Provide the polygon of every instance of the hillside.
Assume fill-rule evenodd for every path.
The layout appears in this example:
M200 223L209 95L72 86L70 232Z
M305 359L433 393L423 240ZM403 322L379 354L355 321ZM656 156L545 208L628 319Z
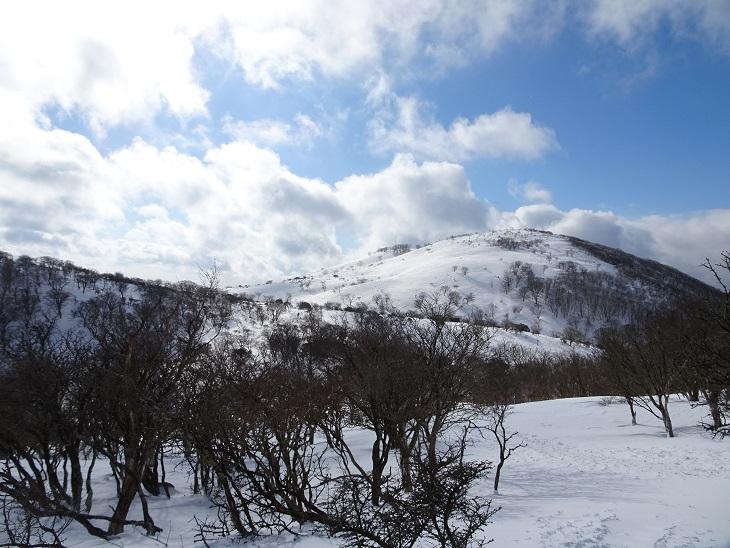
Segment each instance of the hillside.
M611 324L632 322L667 301L711 290L707 285L670 267L580 239L527 229L460 235L420 247L413 247L403 244L381 249L362 259L279 281L229 287L225 298L236 305L237 327L253 333L278 320L302 318L305 314L297 308L307 303L323 305L326 318L335 318L338 310L351 311L375 306L375 299L386 295L386 303L404 312L414 309L414 299L419 293L456 292L462 297L458 315L467 316L479 313L484 324L511 329L495 331L498 340L558 353L570 349L557 338L569 334L572 339L589 341L596 329ZM15 260L3 253L5 313L1 316L10 322L13 308L23 307L23 301L58 312L57 328L74 330L80 326L76 313L79 304L108 291L133 301L140 290L178 291L194 287L188 282L173 284L125 277L122 273L102 274L58 259L19 257ZM272 310L279 298L285 305L281 311Z
M705 284L668 266L614 249L575 238L534 230L525 229L497 231L456 236L417 248L404 244L382 249L364 258L288 279L228 289L249 295L258 300L268 297L312 302L337 307L372 306L375 295L387 294L397 308L407 311L413 307L414 297L420 292L432 292L447 288L468 298L469 304L461 309L464 316L479 308L493 324L517 323L529 326L531 331L553 336L571 326L589 337L597 328L613 323L628 323L668 300L710 290Z
M88 301L103 299L108 295L120 299L128 307L133 307L145 294L182 294L199 291L201 287L191 282L168 283L161 280L146 280L128 277L120 273L101 273L51 257L32 258L27 256L15 257L0 251L0 350L24 344L23 334L29 324L49 324L55 337L59 338L71 333L79 334L86 339L88 334L79 313ZM298 323L306 320L309 312L272 300L267 293L251 295L240 291L218 292L219 299L230 309L233 318L226 328L232 333L247 333L253 340L262 337L277 323L290 322ZM587 353L591 349L586 346L569 346L562 341L545 334L522 332L512 329L494 329L494 345L500 343L520 346L526 349L551 353L574 352ZM324 319L331 322L339 321L342 311L324 309L322 313ZM376 288L372 295L380 293Z

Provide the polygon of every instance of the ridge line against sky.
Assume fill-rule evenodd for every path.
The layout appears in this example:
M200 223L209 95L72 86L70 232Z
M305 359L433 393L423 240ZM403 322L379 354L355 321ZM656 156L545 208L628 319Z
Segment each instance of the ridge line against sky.
M458 233L509 227L531 227L578 236L662 261L707 280L699 264L730 246L730 2L726 0L461 1L269 2L264 6L224 2L172 3L26 2L0 5L0 248L15 254L51 255L106 271L173 280L196 278L198 267L218 260L229 283L252 282L313 270L397 242L424 243Z

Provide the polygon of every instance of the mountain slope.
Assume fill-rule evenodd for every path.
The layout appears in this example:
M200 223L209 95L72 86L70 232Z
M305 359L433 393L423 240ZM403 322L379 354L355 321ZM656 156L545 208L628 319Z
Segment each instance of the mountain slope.
M523 228L457 236L415 249L402 245L382 249L360 260L322 269L317 272L280 281L228 289L261 299L266 297L307 301L337 307L371 305L376 294L387 294L395 306L403 310L411 309L417 293L445 290L457 291L470 302L461 312L466 315L478 308L495 324L516 323L527 324L533 331L554 335L562 332L569 326L589 336L598 328L614 323L625 323L672 299L698 294L710 290L705 284L668 266L614 249L575 238Z

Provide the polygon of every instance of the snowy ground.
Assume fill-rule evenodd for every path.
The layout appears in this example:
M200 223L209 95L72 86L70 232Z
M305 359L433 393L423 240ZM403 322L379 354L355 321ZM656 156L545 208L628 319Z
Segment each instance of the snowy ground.
M512 426L520 431L528 445L509 462L501 495L494 500L503 506L488 531L498 546L652 546L660 547L730 546L730 523L727 512L730 502L730 441L711 440L697 424L703 415L685 402L675 402L671 409L678 425L676 439L666 438L658 420L640 410L638 426L631 426L627 407L622 404L598 406L599 397L574 399L524 404L517 407L512 418Z
M494 540L493 546L544 547L562 546L581 547L614 546L637 547L730 547L730 440L713 440L697 425L703 415L702 410L693 409L684 401L673 401L671 407L677 434L675 439L666 438L658 421L646 412L639 411L639 425L631 426L628 408L623 404L600 405L601 398L578 398L517 405L508 423L529 446L518 451L505 465L499 495L494 497L494 505L502 507L484 533ZM151 498L152 515L164 531L154 540L133 529L113 541L116 546L171 547L201 545L194 543L194 516L201 518L212 513L204 497L189 495L184 472L170 474L178 489L171 499ZM337 545L325 539L289 536L261 539L249 545L256 547L293 546L304 548ZM67 533L67 546L106 546L74 529ZM478 443L473 450L477 456L496 457L496 447L487 439ZM105 485L97 485L97 497L112 493L113 483L110 478ZM490 481L481 486L485 493L491 493ZM215 546L230 546L229 541ZM99 497L95 504L105 504Z

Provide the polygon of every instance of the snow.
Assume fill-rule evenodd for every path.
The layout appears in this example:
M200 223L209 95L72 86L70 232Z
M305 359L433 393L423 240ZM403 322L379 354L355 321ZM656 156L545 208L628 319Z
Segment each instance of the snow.
M532 325L535 321L535 315L528 302L524 301L514 293L506 295L500 282L507 267L516 260L531 264L536 276L551 278L558 274L560 261L570 261L590 271L599 271L615 274L614 267L577 248L564 236L524 229L496 231L466 235L443 240L394 256L390 250L372 254L358 260L323 269L315 273L280 281L227 289L236 292L245 293L259 299L267 296L323 304L333 302L346 306L362 302L371 306L373 296L383 293L388 294L399 309L406 310L413 308L414 297L421 291L430 292L445 286L464 296L471 293L474 297L473 305L485 311L494 310L494 320L501 321L507 316L514 322ZM567 320L552 315L546 310L542 310L542 332L549 335L563 331ZM527 247L514 250L505 249L497 244L500 238L509 238L525 243Z
M508 428L519 431L519 439L527 443L508 460L503 470L499 495L493 496L493 505L502 507L484 533L495 540L493 546L540 547L566 546L575 547L615 546L620 547L730 547L730 522L726 513L730 505L730 440L713 439L698 425L704 416L704 409L693 409L687 401L673 397L670 408L678 437L667 439L660 422L644 411L638 410L638 425L632 427L627 406L619 401L604 406L600 397L590 397L527 403L515 406L508 420ZM156 538L149 538L133 528L113 540L114 545L127 547L194 546L195 516L200 519L216 515L205 497L190 494L184 469L168 470L168 479L178 487L171 499L150 497L151 514L164 531ZM256 539L248 545L255 547L295 546L305 548L337 546L336 541L306 535L298 537L288 535ZM109 546L72 526L67 532L67 546ZM97 480L95 506L102 507L110 503L115 489L112 478ZM495 442L476 437L472 457L494 459L497 455ZM356 432L352 443L367 453L367 432ZM477 488L482 494L491 495L491 477ZM236 543L227 539L210 545L228 546ZM131 516L139 514L139 508L133 508Z
M529 403L517 406L510 422L527 443L505 466L505 475L495 502L503 505L488 532L501 546L730 546L730 525L725 511L730 501L730 447L727 441L713 440L697 424L702 418L702 410L692 409L686 401L673 401L670 410L680 425L677 438L667 439L660 422L644 411L640 411L637 425L632 427L627 406L623 404L599 405L600 398L578 398L574 399Z

